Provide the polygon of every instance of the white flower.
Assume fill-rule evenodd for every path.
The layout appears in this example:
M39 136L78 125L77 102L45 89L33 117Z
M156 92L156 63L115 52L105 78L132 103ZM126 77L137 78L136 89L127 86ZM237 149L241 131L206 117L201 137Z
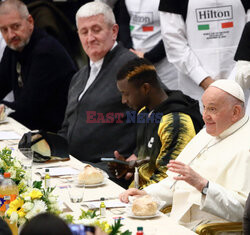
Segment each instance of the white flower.
M25 171L23 178L27 181L29 181L32 176L30 171Z
M2 168L4 166L4 162L1 158L0 160L0 167Z
M28 202L26 201L31 201L31 197L29 196L25 196L24 199L24 201Z
M18 219L18 215L17 212L12 212L10 218L10 222L11 224L16 223Z
M14 165L13 163L14 167L19 168L21 168L22 167L19 161L18 160L14 160Z
M14 167L12 167L7 171L10 172L11 177L9 178L14 179L16 178L16 169L15 171Z
M51 211L60 211L61 209L59 205L57 204L59 203L54 203L50 205Z
M36 213L45 212L47 209L47 207L44 201L40 200L34 200L34 206L33 210L37 211L36 212Z
M18 222L21 226L22 225L26 222L26 219L23 217L21 218L19 218Z
M48 198L51 204L57 203L57 198L59 197L51 194L48 196Z
M26 214L26 218L29 220L30 219L36 215L43 212L46 212L47 208L47 207L44 201L40 200L34 200L34 207Z
M82 219L78 221L76 221L76 224L82 224L86 226L93 225L96 220L96 218L91 218L93 219Z
M31 202L27 202L25 203L24 203L22 207L26 213L27 212L30 211L34 206L35 205Z

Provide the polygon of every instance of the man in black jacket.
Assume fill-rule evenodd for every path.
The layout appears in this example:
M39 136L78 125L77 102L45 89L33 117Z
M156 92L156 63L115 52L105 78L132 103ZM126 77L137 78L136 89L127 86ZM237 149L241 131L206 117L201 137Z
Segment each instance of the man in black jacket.
M122 95L122 102L135 110L140 110L137 116L134 111L128 114L127 122L137 123L137 147L135 153L125 160L130 161L140 159L142 164L139 167L139 181L137 186L141 189L151 184L156 183L167 177L166 173L167 169L166 165L172 160L177 158L180 153L187 144L200 130L204 124L199 108L198 101L194 100L188 96L184 95L181 91L163 89L157 78L156 68L150 62L145 59L139 58L135 58L122 67L117 76L117 85ZM134 169L130 166L126 168L124 164L111 163L110 166L111 171L116 173L118 179L125 174L125 179L129 180ZM115 157L119 160L124 160L123 156L120 155L118 151L115 151ZM143 162L147 157L151 158L149 162ZM133 183L131 186L136 187Z
M9 115L24 125L31 129L42 129L52 131L57 131L61 126L64 116L67 100L68 88L72 77L76 70L74 63L63 47L53 38L44 32L34 28L34 22L32 17L29 13L25 4L17 0L8 0L0 4L0 30L6 42L7 46L4 52L0 67L0 97L1 103L15 111ZM14 97L14 101L10 102L1 100L13 89ZM3 105L1 105L0 112L3 110Z

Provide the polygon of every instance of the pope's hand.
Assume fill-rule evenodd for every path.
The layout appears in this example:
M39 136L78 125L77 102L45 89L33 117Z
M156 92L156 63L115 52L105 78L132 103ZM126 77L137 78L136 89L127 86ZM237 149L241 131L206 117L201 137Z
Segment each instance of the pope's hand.
M168 165L167 163L167 166L169 171L174 172L178 174L178 176L175 176L174 179L178 181L179 180L183 180L191 185L201 192L203 188L207 185L208 180L207 180L201 176L196 172L189 166L181 162L173 160L170 160Z
M145 191L134 188L131 188L127 190L119 195L120 200L125 203L128 203L129 201L129 196L142 196L148 194Z

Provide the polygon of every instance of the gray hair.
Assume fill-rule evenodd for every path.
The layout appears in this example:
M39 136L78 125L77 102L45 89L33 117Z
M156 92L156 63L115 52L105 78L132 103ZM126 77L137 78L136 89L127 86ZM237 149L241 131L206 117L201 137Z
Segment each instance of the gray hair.
M114 14L112 10L107 4L100 2L89 2L80 7L76 14L76 24L78 28L78 19L84 17L88 17L97 15L102 14L104 15L104 18L107 24L112 25L116 24L115 18Z
M0 15L7 14L12 11L15 10L19 13L22 18L26 18L30 15L26 5L22 2L18 0L7 0L5 1L0 3Z

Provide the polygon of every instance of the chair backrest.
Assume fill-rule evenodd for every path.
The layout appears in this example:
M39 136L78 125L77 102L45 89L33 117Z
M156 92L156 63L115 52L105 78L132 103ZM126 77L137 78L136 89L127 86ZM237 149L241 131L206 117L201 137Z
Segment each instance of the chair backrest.
M78 37L76 28L60 10L50 2L44 1L36 1L28 4L27 5L30 13L34 19L36 28L43 28L46 32L54 37L63 45L78 67L79 68L83 66L83 65L87 63L87 56L83 50Z

